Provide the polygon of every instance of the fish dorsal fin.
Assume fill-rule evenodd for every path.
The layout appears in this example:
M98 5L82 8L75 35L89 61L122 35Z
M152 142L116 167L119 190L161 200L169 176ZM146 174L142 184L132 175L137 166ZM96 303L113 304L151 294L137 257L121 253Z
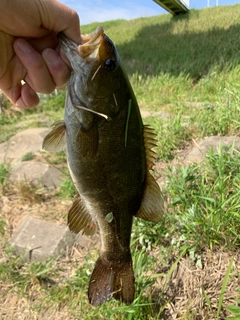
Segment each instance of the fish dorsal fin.
M93 121L92 125L90 129L86 130L83 128L80 129L77 138L79 142L78 147L79 145L79 150L81 154L84 158L90 159L94 158L97 152L98 148L98 130L97 121Z
M147 170L145 182L145 188L143 197L140 208L135 216L143 219L149 221L155 222L159 222L163 214L164 208L164 202L162 193L159 186L149 171L154 165L156 158L156 153L151 149L157 145L156 140L156 136L152 128L148 126L144 126L144 141L146 156L146 162Z
M95 222L93 220L84 202L79 196L73 203L68 213L68 225L70 230L75 233L79 233L82 229L84 234L88 235L92 235L96 232L97 226Z
M56 152L61 151L65 148L66 138L66 128L65 124L63 120L62 120L55 122L53 125L54 127L52 131L45 137L43 141L42 148L43 149L50 152Z
M149 126L148 125L144 125L144 129L143 133L144 139L144 143L146 155L147 169L149 170L150 168L151 170L154 165L157 155L155 151L151 149L157 146L156 134L155 134L153 129Z

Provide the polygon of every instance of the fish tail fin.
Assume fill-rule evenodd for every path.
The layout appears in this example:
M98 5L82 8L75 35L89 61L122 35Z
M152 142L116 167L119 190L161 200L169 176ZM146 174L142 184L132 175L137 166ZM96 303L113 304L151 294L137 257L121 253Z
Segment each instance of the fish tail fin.
M88 294L89 302L93 305L97 306L114 297L115 299L119 300L128 304L132 303L134 299L134 274L132 264L132 259L130 253L128 258L123 260L112 260L105 258L102 254L97 261L93 273L92 273L89 285Z

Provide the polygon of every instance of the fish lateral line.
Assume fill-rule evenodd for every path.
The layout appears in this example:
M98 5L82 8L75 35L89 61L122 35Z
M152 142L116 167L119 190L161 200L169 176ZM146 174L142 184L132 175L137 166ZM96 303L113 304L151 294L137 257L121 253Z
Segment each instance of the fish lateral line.
M127 145L127 140L128 130L129 122L130 118L131 108L132 99L131 98L128 102L128 110L126 123L125 130L125 148Z

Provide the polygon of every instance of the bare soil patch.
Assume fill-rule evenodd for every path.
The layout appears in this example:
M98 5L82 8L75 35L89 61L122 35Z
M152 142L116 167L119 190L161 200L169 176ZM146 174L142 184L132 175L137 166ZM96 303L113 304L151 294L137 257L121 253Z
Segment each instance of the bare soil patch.
M181 319L191 319L195 320L206 319L212 320L216 319L225 319L230 315L225 308L229 305L236 305L235 298L240 296L238 291L240 284L240 256L239 252L224 251L220 249L217 251L206 251L201 254L202 268L200 268L187 256L182 258L173 272L170 279L166 285L166 278L171 267L174 261L170 261L168 266L161 266L157 273L163 273L164 277L159 277L156 282L153 290L155 299L162 305L166 305L163 318L168 320ZM234 259L230 274L229 280L224 291L222 309L219 318L217 318L217 312L220 299L222 295L221 291L228 267L232 258Z

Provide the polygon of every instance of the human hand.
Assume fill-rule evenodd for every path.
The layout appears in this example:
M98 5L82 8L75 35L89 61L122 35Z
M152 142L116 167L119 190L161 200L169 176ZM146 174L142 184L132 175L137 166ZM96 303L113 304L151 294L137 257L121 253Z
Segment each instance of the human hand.
M47 93L51 93L57 88L63 87L69 79L71 73L70 64L60 48L58 40L56 36L58 32L62 32L69 38L77 43L81 43L79 19L76 12L56 0L0 0L0 88L9 99L13 103L21 107L34 107L40 102L36 92ZM21 84L21 80L25 80L25 84Z

